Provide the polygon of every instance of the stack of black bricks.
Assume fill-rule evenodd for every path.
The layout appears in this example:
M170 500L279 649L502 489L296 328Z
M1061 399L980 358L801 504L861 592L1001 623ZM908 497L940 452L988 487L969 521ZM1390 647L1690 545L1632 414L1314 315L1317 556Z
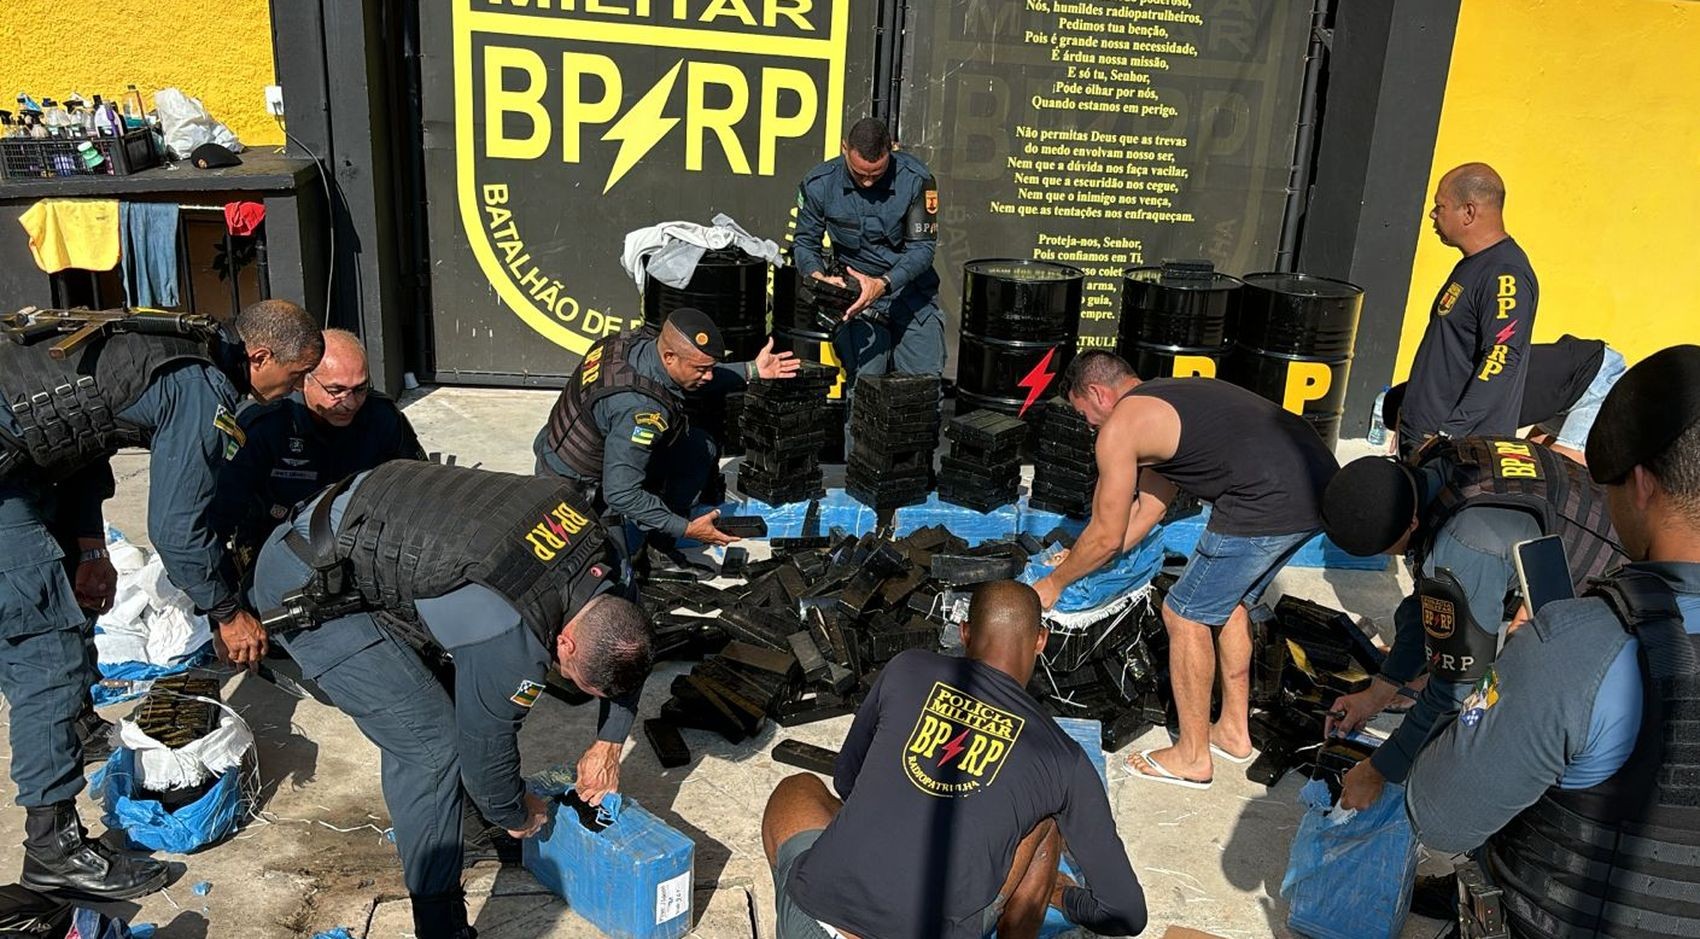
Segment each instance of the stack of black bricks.
M946 502L986 512L1011 504L1017 499L1020 482L1021 454L1028 432L1026 424L1020 419L991 410L982 410L954 418L945 428L945 437L951 441L951 452L940 459L938 488L940 499Z
M850 423L853 442L846 469L846 491L855 499L881 512L924 501L933 487L933 455L939 440L939 378L934 376L888 374L858 378L853 392Z
M826 435L826 393L836 379L836 370L816 363L803 363L794 378L753 381L745 393L738 421L743 435L744 455L738 474L738 490L771 506L820 498L825 492L818 456Z
M1053 398L1047 404L1037 428L1038 448L1029 507L1077 518L1087 517L1090 513L1097 477L1093 429L1063 398Z

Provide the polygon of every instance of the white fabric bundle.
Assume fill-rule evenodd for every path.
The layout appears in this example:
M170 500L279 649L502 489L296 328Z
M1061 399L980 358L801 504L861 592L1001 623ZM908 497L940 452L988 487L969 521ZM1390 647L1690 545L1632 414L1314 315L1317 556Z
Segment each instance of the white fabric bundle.
M226 708L219 704L222 712L219 726L205 736L180 748L172 748L145 733L130 719L120 720L117 731L118 743L135 752L137 780L142 787L156 792L192 787L240 765L245 754L253 747L254 739L247 725Z

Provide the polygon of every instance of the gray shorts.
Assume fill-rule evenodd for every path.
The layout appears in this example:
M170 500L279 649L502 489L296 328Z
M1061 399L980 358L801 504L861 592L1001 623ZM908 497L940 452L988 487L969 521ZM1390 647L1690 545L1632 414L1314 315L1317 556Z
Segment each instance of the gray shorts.
M774 864L774 880L776 903L776 939L842 939L843 934L831 926L816 919L796 904L789 895L788 884L793 870L823 833L825 829L814 829L796 833L779 847ZM994 933L1006 899L1001 895L981 911L982 935L988 936Z

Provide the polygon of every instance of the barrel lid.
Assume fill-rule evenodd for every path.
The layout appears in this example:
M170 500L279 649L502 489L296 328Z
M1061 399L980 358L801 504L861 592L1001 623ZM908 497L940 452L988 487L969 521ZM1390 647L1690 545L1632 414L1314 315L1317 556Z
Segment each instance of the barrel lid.
M1220 291L1236 289L1242 285L1240 279L1216 271L1208 276L1178 277L1173 276L1165 277L1161 266L1143 266L1124 269L1123 274L1124 280L1155 284L1166 289L1185 290Z
M729 246L725 248L707 250L698 261L698 266L759 266L764 267L768 264L765 259L751 255L738 248Z
M1245 285L1287 295L1344 299L1363 296L1364 289L1347 281L1300 273L1278 272L1258 272L1243 275L1241 279Z
M965 274L970 274L1028 282L1059 282L1084 278L1084 271L1072 266L1053 262L1019 259L994 258L969 260L964 267Z

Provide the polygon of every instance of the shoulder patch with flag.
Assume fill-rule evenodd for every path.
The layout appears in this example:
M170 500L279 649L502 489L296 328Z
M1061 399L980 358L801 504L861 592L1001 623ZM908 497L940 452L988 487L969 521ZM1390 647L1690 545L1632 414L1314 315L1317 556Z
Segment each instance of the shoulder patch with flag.
M654 429L643 426L634 426L631 436L631 440L639 446L650 447L657 437L657 433Z
M215 428L225 436L223 455L226 460L231 460L245 443L245 434L239 425L234 415L225 407L221 404L217 409L213 422Z
M528 709L534 705L540 693L544 688L544 684L527 679L521 681L515 693L509 697L511 702Z

